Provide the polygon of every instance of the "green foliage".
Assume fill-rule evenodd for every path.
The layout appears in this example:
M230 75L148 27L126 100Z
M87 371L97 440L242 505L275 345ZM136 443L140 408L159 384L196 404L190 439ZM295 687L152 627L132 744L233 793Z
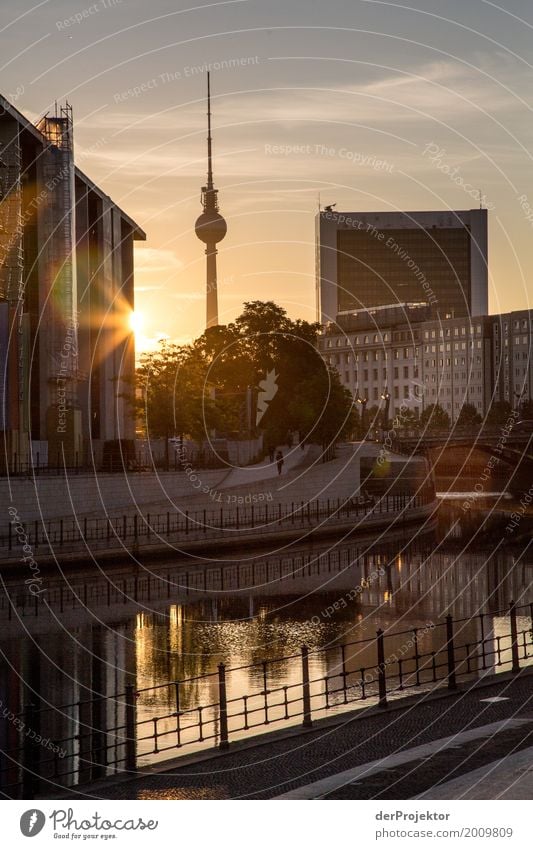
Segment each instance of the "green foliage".
M469 403L465 403L461 408L456 424L457 427L473 428L481 424L482 418L473 404Z
M278 444L285 441L288 431L298 431L302 440L325 444L345 437L357 428L357 417L352 408L352 397L341 385L337 372L327 367L316 349L317 325L302 320L290 321L284 309L274 303L254 301L245 304L242 314L231 324L208 329L188 347L163 342L157 351L143 356L137 374L137 385L142 391L142 403L136 403L144 412L147 433L151 436L188 435L198 440L205 438L209 429L215 427L219 434L242 434L257 431L255 420L258 398L263 398L265 411L258 428L265 431L266 443ZM263 382L269 376L272 397L266 398ZM247 394L251 401L251 423L245 416Z
M450 417L440 404L432 404L425 408L420 417L420 425L422 429L435 430L446 430L450 428Z
M143 354L136 375L137 394L135 402L146 432L149 437L162 437L167 439L175 435L190 436L194 439L201 440L208 429L216 426L220 417L216 406L213 402L203 363L193 348L163 341L156 351Z
M486 424L490 426L498 426L506 423L512 411L511 404L507 401L493 401L486 417Z
M521 402L519 407L520 419L523 420L533 420L533 400L528 399Z

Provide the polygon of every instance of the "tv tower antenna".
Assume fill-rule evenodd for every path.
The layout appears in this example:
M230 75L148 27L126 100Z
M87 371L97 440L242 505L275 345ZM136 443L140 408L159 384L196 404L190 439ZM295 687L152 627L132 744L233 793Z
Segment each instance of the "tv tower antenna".
M218 201L218 190L214 188L212 162L211 106L210 72L207 72L207 114L208 124L207 147L208 160L207 183L201 190L201 200L203 211L196 221L195 230L197 237L206 244L206 328L217 326L218 320L217 269L216 265L217 245L226 235L227 229L226 221L219 212Z

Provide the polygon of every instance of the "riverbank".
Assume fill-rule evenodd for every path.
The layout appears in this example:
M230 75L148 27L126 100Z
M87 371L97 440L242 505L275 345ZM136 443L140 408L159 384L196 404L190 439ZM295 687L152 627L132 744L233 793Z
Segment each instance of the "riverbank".
M530 711L533 698L533 671L530 667L517 675L503 674L460 686L457 691L442 690L419 697L407 697L385 709L369 708L318 721L310 728L270 733L259 740L236 743L226 752L210 752L144 770L134 777L124 775L69 790L52 798L75 799L219 799L325 798L368 799L377 798L406 799L423 795L424 799L457 797L439 796L439 785L493 762L497 758L531 747L533 737L533 718Z
M122 514L78 510L72 500L74 516L26 521L25 512L14 503L8 510L11 519L0 538L0 563L5 566L20 563L20 550L43 564L60 559L62 564L96 560L104 562L117 556L157 558L171 553L195 555L263 544L268 540L280 546L312 537L364 532L422 521L434 514L437 504L424 461L387 455L388 468L394 470L389 483L377 480L378 494L366 493L366 478L361 483L361 462L370 467L381 457L378 445L358 443L340 448L336 459L324 464L314 447L292 453L292 459L287 458L288 472L282 475L268 462L230 472L223 483L208 492L195 495L197 481L204 487L200 472L187 478L187 486L194 489L188 497L157 502L147 500L152 493L123 507ZM402 474L404 483L397 486Z

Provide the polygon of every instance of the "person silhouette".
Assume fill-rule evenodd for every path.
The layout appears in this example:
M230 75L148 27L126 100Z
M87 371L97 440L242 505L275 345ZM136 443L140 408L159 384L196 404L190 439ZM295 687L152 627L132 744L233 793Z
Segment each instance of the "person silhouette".
M281 475L284 462L283 455L281 451L282 450L278 450L276 454L276 460L278 472L278 475Z

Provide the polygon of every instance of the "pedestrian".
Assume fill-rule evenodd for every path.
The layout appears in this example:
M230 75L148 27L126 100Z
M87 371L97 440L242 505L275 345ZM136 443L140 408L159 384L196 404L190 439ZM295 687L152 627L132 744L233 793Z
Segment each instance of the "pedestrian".
M275 458L275 447L274 445L270 445L269 448L269 457L270 463L273 463Z
M284 462L283 455L280 449L277 453L276 456L276 464L277 462L278 475L281 475Z

